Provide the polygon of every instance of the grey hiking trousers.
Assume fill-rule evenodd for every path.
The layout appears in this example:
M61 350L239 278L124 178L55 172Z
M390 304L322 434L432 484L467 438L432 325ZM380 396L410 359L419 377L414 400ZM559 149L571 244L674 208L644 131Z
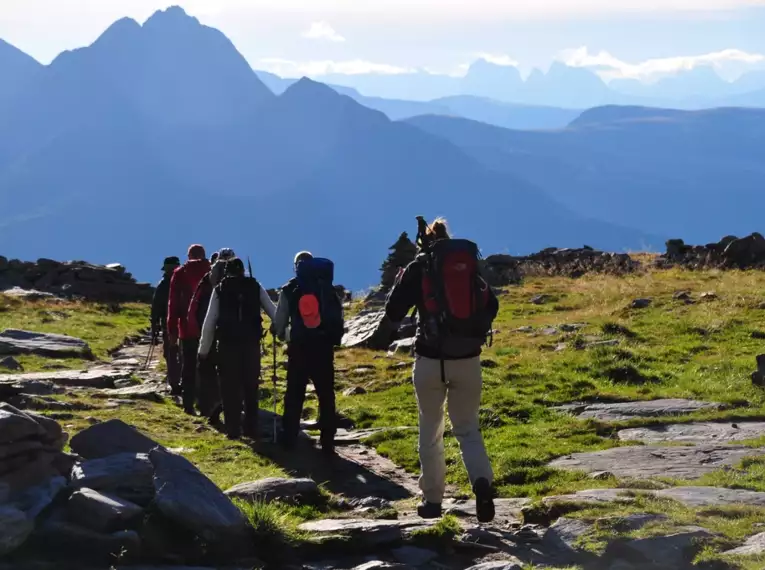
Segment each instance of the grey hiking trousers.
M445 425L444 406L446 402L454 434L459 443L463 460L472 485L479 478L486 478L490 484L493 480L493 471L484 444L479 425L479 409L481 400L482 384L480 357L444 362L446 383L442 381L440 360L417 356L414 367L413 380L418 404L419 418L419 454L421 466L419 485L426 501L433 503L441 503L445 492L446 467L443 441Z

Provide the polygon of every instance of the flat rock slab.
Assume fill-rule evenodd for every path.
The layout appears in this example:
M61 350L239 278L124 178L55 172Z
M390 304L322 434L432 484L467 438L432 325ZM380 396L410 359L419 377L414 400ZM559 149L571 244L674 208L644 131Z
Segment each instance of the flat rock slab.
M570 404L554 407L553 409L573 414L583 419L594 419L604 421L624 421L636 418L672 416L687 414L702 410L717 410L725 408L723 404L683 399L661 399L655 400L614 403Z
M727 555L744 556L753 556L765 553L765 532L763 532L748 538L743 545L723 553Z
M92 359L92 352L89 346L84 340L69 336L49 333L44 333L14 329L7 329L0 333L0 355L9 355L32 354L48 357L59 358L70 357Z
M121 399L125 398L130 399L139 399L157 402L162 402L164 399L163 394L169 392L169 389L165 391L164 387L158 384L148 382L142 384L121 388L112 389L103 391L105 395L111 398Z
M687 506L692 507L721 506L740 504L765 507L765 492L759 492L742 489L732 489L716 487L688 486L684 487L675 487L653 492L654 496L672 499L682 503Z
M726 443L759 438L765 436L765 422L753 422L722 423L718 422L698 422L682 424L668 424L664 425L620 430L617 435L621 441L640 441L647 443L677 442L682 443L703 444Z
M104 458L115 454L128 453L136 454L138 453L147 454L153 449L161 446L131 426L117 419L113 419L90 427L80 432L73 437L70 444L72 450L79 455L87 459L93 459Z
M118 370L107 368L96 368L87 370L57 371L16 374L0 374L0 384L11 383L22 386L22 390L25 383L29 382L33 383L48 382L61 386L95 388L113 388L116 380L129 378L131 375L130 371Z
M543 499L543 503L546 505L557 503L573 503L594 505L613 502L626 503L634 502L634 497L629 489L615 489L608 488L604 489L595 489L578 491L574 493L565 495L550 496Z
M405 531L431 527L436 521L430 522L420 519L384 520L360 519L325 519L301 524L298 529L327 536L348 536L355 541L361 541L367 547L396 543L403 539Z
M243 514L222 491L190 462L182 456L173 454L166 450L157 448L150 452L149 457L154 469L154 487L156 492L155 503L157 507L165 516L193 532L204 540L217 543L240 539L246 536L249 524Z
M614 448L597 452L579 453L559 458L549 463L550 467L588 472L607 471L618 477L642 478L665 477L680 479L697 479L706 474L726 466L734 466L746 457L765 454L765 448L751 448L740 446L704 446L686 447L628 446Z
M143 453L122 453L102 458L89 460L74 466L71 475L71 486L75 488L87 488L109 493L139 502L138 498L152 497L154 493L153 479L154 469L148 455Z
M684 568L702 548L702 541L712 539L713 535L705 529L698 527L683 527L679 532L669 535L613 542L607 547L604 557L608 559L620 559L643 564L652 564L657 565L661 568Z
M386 432L415 430L418 428L410 427L395 427L391 428L372 428L355 430L337 429L334 440L336 444L356 444L373 435ZM318 441L319 436L312 436L310 438Z
M315 481L305 478L292 479L278 478L267 478L261 480L239 484L224 492L228 497L254 501L270 502L281 500L305 504L317 499L320 495L319 487Z
M500 560L480 563L470 567L466 570L524 570L521 561L517 559L510 559L508 560Z

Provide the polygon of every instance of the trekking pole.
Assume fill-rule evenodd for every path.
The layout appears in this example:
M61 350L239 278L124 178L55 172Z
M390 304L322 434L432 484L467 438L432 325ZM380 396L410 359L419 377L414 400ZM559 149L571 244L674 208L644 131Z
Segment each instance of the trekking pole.
M147 355L145 363L144 362L143 370L148 370L151 361L153 357L154 349L157 336L154 332L151 338L150 346Z
M276 334L272 332L272 337L273 343L272 347L273 357L273 372L272 376L273 396L273 410L274 414L273 419L273 443L275 444L277 440L277 362L276 353L277 349L276 340Z

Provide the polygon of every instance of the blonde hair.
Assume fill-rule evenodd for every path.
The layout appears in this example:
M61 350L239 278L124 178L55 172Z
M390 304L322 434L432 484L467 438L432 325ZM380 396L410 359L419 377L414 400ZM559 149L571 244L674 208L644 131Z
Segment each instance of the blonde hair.
M428 227L426 233L427 237L435 240L442 239L449 239L450 237L449 233L446 219L439 217L432 222Z

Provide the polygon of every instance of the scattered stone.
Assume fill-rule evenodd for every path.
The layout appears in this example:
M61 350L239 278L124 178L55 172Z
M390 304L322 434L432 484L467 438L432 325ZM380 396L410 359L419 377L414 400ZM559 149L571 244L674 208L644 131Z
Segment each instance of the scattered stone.
M156 506L167 518L188 529L207 541L216 542L241 539L245 536L249 525L243 514L219 488L186 459L179 455L175 455L163 449L155 448L149 454L149 458L154 468L154 487L156 492L155 501Z
M700 444L709 443L725 443L759 438L765 436L765 422L751 422L743 421L735 424L718 422L698 422L683 424L669 424L640 428L623 429L618 432L618 438L623 441L640 441L646 443L674 442Z
M392 364L388 366L388 370L404 370L409 368L413 365L412 364L407 362L397 362L399 363Z
M343 391L343 395L347 397L366 394L366 389L360 386L354 386L350 387Z
M531 298L530 302L535 305L542 305L547 303L551 301L552 297L548 295L542 294L535 296Z
M0 374L0 384L9 383L24 385L28 382L50 382L60 386L98 388L112 388L116 380L130 377L130 371L116 370L108 368L95 368L87 370L71 370L31 373L17 374Z
M581 347L583 349L588 349L601 347L616 346L620 344L620 339L609 339L607 340L597 341L583 344Z
M104 395L111 398L128 398L146 400L156 402L160 402L164 401L164 396L160 393L166 391L164 387L154 383L145 383L136 385L108 390L104 391Z
M518 328L513 332L526 333L532 333L535 329L531 326L523 326Z
M543 535L540 547L543 551L550 553L556 561L574 564L589 562L590 555L578 546L577 542L595 527L592 522L564 517L557 520Z
M410 566L421 566L439 557L437 553L431 550L412 546L402 546L391 551L391 553L396 560L405 565Z
M66 512L68 520L95 531L106 532L113 532L126 529L143 514L143 508L131 502L112 495L103 494L88 488L81 488L70 496L67 506Z
M32 354L40 356L58 358L70 357L90 359L93 357L91 350L87 343L81 339L75 338L70 336L13 329L6 329L0 335L0 355L9 355Z
M16 359L11 356L6 356L8 357L0 358L0 367L9 370L14 370L18 371L23 370L22 366Z
M761 340L765 340L765 331L762 331L756 330L751 333L751 338L754 339ZM0 361L0 365L2 364Z
M73 451L87 459L96 459L124 453L138 454L147 454L153 449L161 446L131 426L117 419L96 424L91 427L81 431L72 438L70 445Z
M562 469L588 472L599 471L611 471L617 478L629 477L643 479L654 477L667 477L677 479L697 479L706 474L726 466L734 466L746 457L765 454L765 448L750 448L741 446L705 445L693 447L676 446L672 447L644 446L636 447L619 447L597 452L579 453L559 458L549 463L550 467Z
M570 323L568 324L564 324L560 326L560 330L564 332L576 332L586 327L588 325L581 323Z
M260 502L287 501L299 504L309 504L315 502L320 496L320 489L314 480L305 478L294 479L274 478L267 478L256 481L239 484L225 491L225 495L232 498L242 499L254 502Z
M497 368L499 365L496 361L489 359L482 359L480 363L482 368L493 369Z
M600 480L598 481L607 480L615 477L614 476L613 473L606 471L598 471L589 474L589 477L594 480Z
M394 508L391 502L383 498L370 496L370 497L350 499L349 504L356 509L368 509L381 510Z
M553 327L546 327L542 329L541 328L540 332L542 335L549 336L553 336L559 334L559 330L557 328Z
M675 487L653 492L656 496L671 499L690 507L720 506L742 504L765 507L765 492L759 492L742 489L732 489L717 487L687 486L689 487Z
M555 352L561 352L565 351L568 347L568 343L560 343L555 346L554 351Z
M630 307L633 309L644 309L649 307L652 303L652 299L646 298L640 298L632 301Z
M724 552L725 555L738 556L753 556L765 553L765 532L754 535L748 538L742 546Z
M689 291L685 290L683 291L679 291L674 293L673 295L673 299L678 300L684 301L688 301L692 300L692 293Z
M568 412L585 419L595 419L603 421L623 421L635 418L650 417L673 416L691 413L702 410L710 411L723 409L723 404L705 402L683 399L660 399L653 400L625 402L621 403L569 404L552 408L561 411Z
M713 538L712 534L705 529L698 527L684 527L681 531L670 535L611 542L604 553L604 559L624 559L631 562L650 563L669 568L683 568L687 562L692 560L701 549L703 540Z
M33 519L28 519L24 512L10 506L0 506L0 556L3 556L17 549L25 542L32 532L34 528L34 524Z
M701 294L700 297L701 300L714 300L718 298L718 296L715 291L710 291Z

